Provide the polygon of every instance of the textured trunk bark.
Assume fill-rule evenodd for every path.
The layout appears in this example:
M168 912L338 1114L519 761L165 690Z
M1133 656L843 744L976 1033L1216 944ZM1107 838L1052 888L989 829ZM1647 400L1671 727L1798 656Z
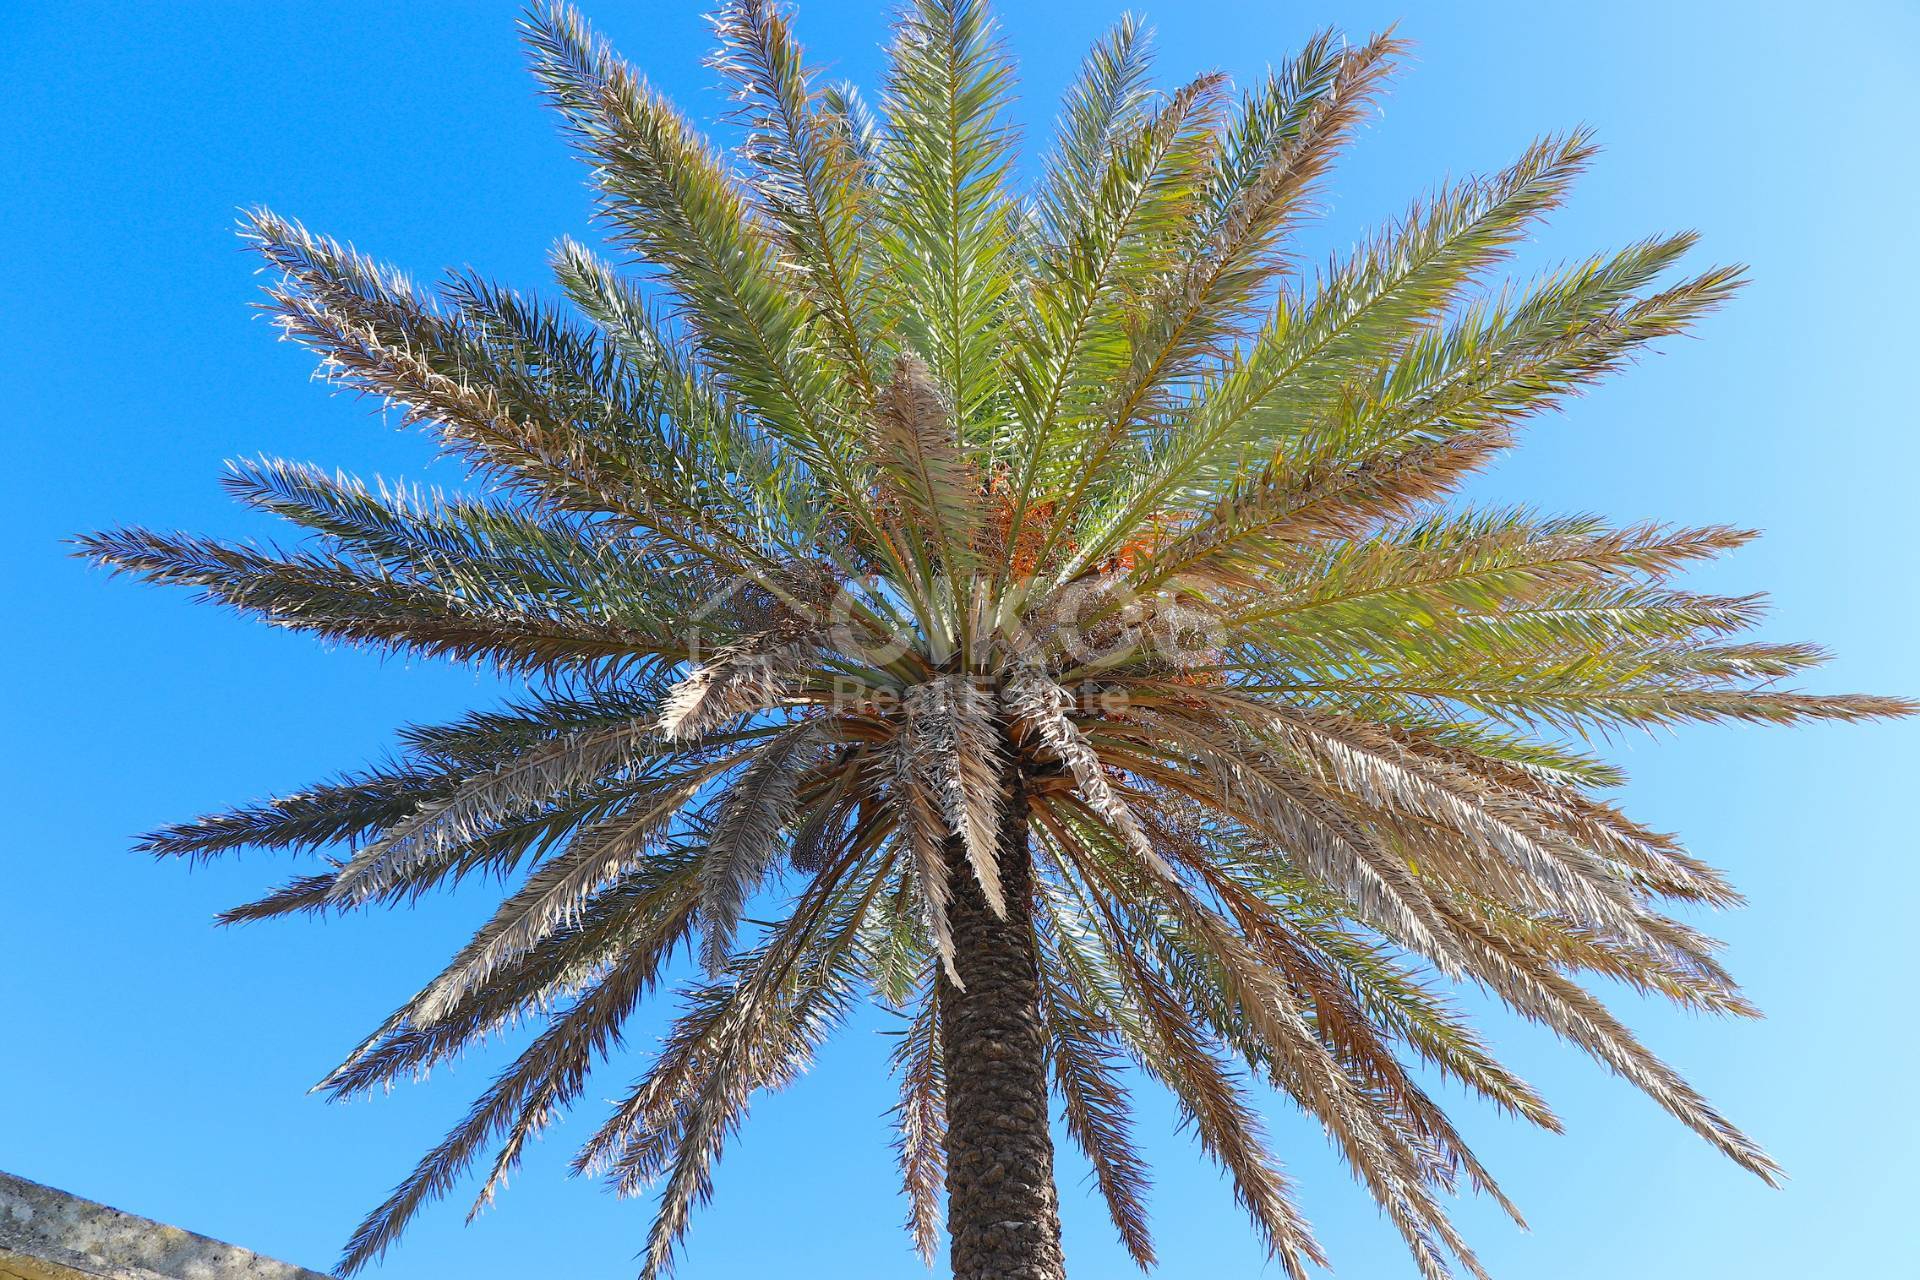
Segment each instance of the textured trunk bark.
M1000 841L999 868L1008 908L1006 920L993 915L961 848L951 843L947 852L952 894L950 918L962 991L942 975L941 1039L946 1079L948 1220L953 1280L1064 1280L1051 1138L1045 1052L1031 916L1032 864L1028 841L1025 797L1016 774L1012 779Z

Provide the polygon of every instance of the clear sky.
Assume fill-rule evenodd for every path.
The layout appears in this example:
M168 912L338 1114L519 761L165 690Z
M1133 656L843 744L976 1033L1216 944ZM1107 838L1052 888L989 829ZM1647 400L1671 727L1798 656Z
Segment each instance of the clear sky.
M586 230L588 195L520 63L512 3L89 5L0 1L0 393L5 409L4 829L0 884L0 1168L316 1267L486 1081L493 1053L384 1099L332 1108L304 1090L464 937L486 904L470 895L404 915L218 932L208 918L288 871L263 856L192 872L128 854L129 836L160 823L299 785L382 752L399 722L442 717L496 693L474 673L336 651L85 570L58 545L67 533L123 521L228 533L263 532L217 494L222 459L261 452L420 478L423 445L306 381L311 363L247 311L257 281L230 233L236 208L262 202L425 276L463 264L532 286L554 238ZM1593 124L1608 151L1527 257L1540 264L1681 226L1704 232L1701 258L1751 262L1755 284L1733 308L1536 432L1477 492L1573 512L1761 526L1770 535L1700 580L1715 589L1774 591L1774 637L1828 641L1839 653L1817 688L1915 694L1913 285L1920 272L1913 143L1920 133L1920 16L1900 2L1494 4L1171 1L1153 11L1166 77L1217 67L1248 81L1322 23L1362 35L1398 18L1418 55L1339 176L1313 252L1333 252L1437 180L1503 164L1536 132ZM1919 882L1909 810L1920 725L1851 728L1697 730L1622 743L1633 809L1732 871L1753 905L1713 922L1769 1021L1727 1025L1626 1002L1631 1021L1775 1152L1793 1180L1770 1192L1593 1064L1504 1018L1492 1036L1563 1112L1567 1137L1527 1132L1471 1107L1464 1127L1534 1223L1523 1236L1481 1204L1461 1212L1497 1277L1889 1276L1913 1264L1916 1175L1911 938ZM800 1087L761 1102L692 1233L682 1275L912 1275L887 1144L884 1019L854 1025ZM428 1213L381 1274L393 1277L630 1276L647 1211L561 1175L593 1112L552 1131L497 1207L463 1229L463 1201ZM1141 1126L1160 1171L1154 1199L1165 1278L1271 1274L1217 1179L1148 1091ZM1273 1100L1274 1135L1342 1276L1413 1275L1391 1231L1297 1112ZM709 38L693 6L602 0L588 11L662 87L703 120L723 106L700 62ZM1009 5L1006 32L1025 69L1021 123L1042 138L1065 79L1118 0ZM877 0L811 0L800 17L815 57L872 85L884 26ZM1063 1165L1069 1258L1078 1277L1126 1275L1125 1260L1071 1157ZM619 1062L590 1097L610 1095L636 1068Z

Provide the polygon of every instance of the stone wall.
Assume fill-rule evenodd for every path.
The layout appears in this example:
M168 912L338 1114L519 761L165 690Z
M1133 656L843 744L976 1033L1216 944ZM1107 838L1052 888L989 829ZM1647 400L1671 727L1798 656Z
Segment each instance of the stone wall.
M330 1280L323 1274L255 1254L248 1250L121 1211L0 1171L0 1280Z

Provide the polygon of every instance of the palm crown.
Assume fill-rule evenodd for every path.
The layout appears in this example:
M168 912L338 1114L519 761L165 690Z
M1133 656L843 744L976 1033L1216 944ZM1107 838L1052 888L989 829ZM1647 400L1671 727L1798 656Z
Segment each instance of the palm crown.
M576 1161L630 1191L663 1182L646 1266L664 1269L751 1094L786 1083L864 995L901 1011L899 1149L913 1234L931 1252L950 1183L958 1273L999 1276L977 1234L982 1109L1027 1118L1029 1215L1050 1236L1049 1088L1134 1258L1153 1260L1128 1106L1132 1064L1167 1089L1290 1275L1321 1256L1263 1142L1248 1077L1272 1083L1318 1120L1432 1277L1475 1264L1437 1198L1461 1180L1508 1203L1413 1073L1424 1062L1510 1113L1553 1128L1547 1104L1495 1059L1422 969L1473 982L1593 1055L1742 1165L1771 1178L1771 1161L1574 981L1589 972L1716 1014L1750 1012L1706 939L1663 906L1736 900L1721 876L1594 794L1619 778L1578 741L1619 727L1897 714L1899 701L1784 690L1817 650L1741 639L1761 603L1679 590L1672 575L1748 534L1439 506L1458 482L1514 442L1515 428L1729 297L1737 269L1664 282L1692 238L1655 237L1489 295L1483 279L1566 190L1593 150L1585 133L1541 140L1500 174L1447 187L1319 274L1300 274L1285 250L1339 148L1370 109L1400 46L1320 37L1244 94L1209 74L1168 92L1150 88L1147 35L1125 20L1093 48L1064 102L1049 162L1025 196L1012 193L1011 70L981 3L915 0L899 18L878 112L849 87L816 84L778 8L737 0L715 20L744 138L736 171L562 6L527 18L534 68L596 180L606 225L639 277L566 240L552 259L565 305L456 275L433 296L348 248L263 211L244 230L278 275L265 305L337 382L398 406L486 483L477 497L361 483L277 460L235 465L227 487L312 534L296 551L126 529L82 540L95 560L330 639L489 664L524 678L524 700L405 734L397 761L147 836L153 852L204 857L247 846L344 851L227 920L394 905L476 875L504 883L499 909L429 985L383 1022L324 1083L346 1096L422 1072L498 1028L531 1019L540 1031L352 1239L345 1265L366 1264L489 1151L484 1202L658 984L684 976L684 1013ZM982 1041L1011 1046L1012 1068L978 1060Z

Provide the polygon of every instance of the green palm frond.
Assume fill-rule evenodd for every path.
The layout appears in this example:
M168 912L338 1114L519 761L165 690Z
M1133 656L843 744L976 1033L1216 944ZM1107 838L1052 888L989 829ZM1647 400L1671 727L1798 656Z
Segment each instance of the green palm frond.
M828 475L840 469L832 446L842 440L836 393L826 367L805 357L815 323L808 308L782 276L775 248L749 213L747 197L690 125L591 32L570 8L556 5L529 18L528 37L537 72L581 152L594 166L603 194L603 214L628 248L663 271L705 357L732 392Z
M1000 342L1015 281L1011 251L1015 213L1006 189L1014 142L1007 113L1013 73L987 5L979 0L911 0L898 17L883 108L887 125L882 146L880 250L887 277L886 324L921 354L964 439L973 439L996 392Z
M1064 96L1054 148L1046 164L1047 183L1035 195L1036 217L1049 244L1064 244L1068 228L1079 220L1096 196L1116 143L1132 129L1152 101L1152 34L1135 15L1124 14L1114 27L1091 47Z
M872 192L871 166L854 139L837 127L824 108L786 14L768 0L738 0L721 9L714 22L721 46L713 62L735 88L737 120L750 131L742 153L755 175L754 190L769 221L781 231L791 258L804 269L812 297L830 332L833 357L865 401L873 400L878 382L872 367L877 281L869 253L862 207Z

